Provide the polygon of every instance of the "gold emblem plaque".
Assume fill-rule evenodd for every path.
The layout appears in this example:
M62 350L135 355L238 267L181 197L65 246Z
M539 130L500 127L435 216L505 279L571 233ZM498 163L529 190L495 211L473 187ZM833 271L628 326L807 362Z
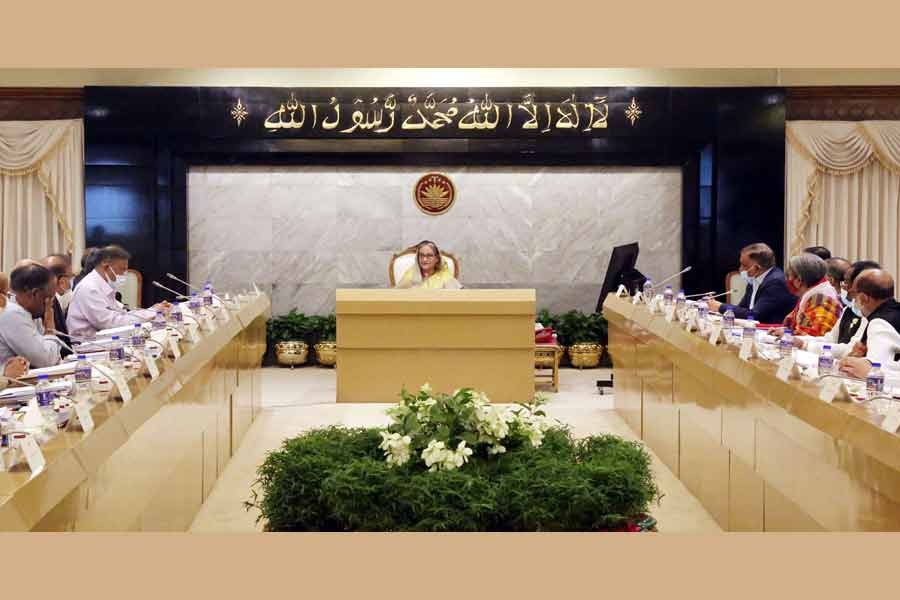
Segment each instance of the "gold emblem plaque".
M414 197L416 204L421 211L429 215L439 215L449 211L455 200L455 188L451 180L445 175L438 173L428 173L419 179L414 188Z

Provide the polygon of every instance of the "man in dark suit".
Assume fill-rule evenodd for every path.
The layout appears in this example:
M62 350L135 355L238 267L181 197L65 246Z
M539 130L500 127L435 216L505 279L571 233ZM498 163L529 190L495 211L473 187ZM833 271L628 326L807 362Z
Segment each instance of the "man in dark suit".
M741 301L737 306L720 303L714 300L710 301L710 310L723 314L731 308L736 318L746 318L752 313L756 321L769 324L782 323L787 315L792 311L797 302L796 296L789 291L784 272L775 266L775 256L773 250L765 243L756 243L744 247L740 254L740 274L747 283L747 288Z
M63 335L64 342L70 343L67 338L68 332L66 325L67 307L63 306L60 300L65 298L71 291L73 275L71 268L71 262L67 255L54 254L45 258L41 263L46 267L56 276L56 290L52 301L53 321L54 329ZM61 348L61 356L66 356L70 352L64 348Z

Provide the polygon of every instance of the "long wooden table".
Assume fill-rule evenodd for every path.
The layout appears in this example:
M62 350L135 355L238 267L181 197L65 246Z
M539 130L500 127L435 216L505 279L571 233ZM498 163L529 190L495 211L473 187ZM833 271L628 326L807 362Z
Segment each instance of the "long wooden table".
M628 424L695 495L724 529L734 531L900 531L900 437L879 428L883 418L862 406L846 402L826 403L819 399L819 385L797 381L783 382L775 376L777 365L761 360L741 361L735 348L709 345L708 341L659 315L651 315L646 307L610 295L604 303L604 313L609 322L609 347L614 364L616 409Z
M416 392L423 383L429 383L436 392L450 393L457 388L470 387L485 392L493 402L521 402L529 400L534 394L534 339L535 289L465 289L461 290L337 289L336 294L337 340L338 350L337 375L337 402L398 402L401 388Z
M156 380L138 376L128 383L134 398L126 404L111 399L92 408L95 430L89 434L70 431L62 432L42 447L47 461L45 468L33 476L25 466L0 474L0 531L186 531L248 429L260 408L260 367L266 344L266 323L270 310L270 300L263 295L247 300L211 333L202 333L197 343L181 342L182 356L176 360L164 358L159 361L161 373Z

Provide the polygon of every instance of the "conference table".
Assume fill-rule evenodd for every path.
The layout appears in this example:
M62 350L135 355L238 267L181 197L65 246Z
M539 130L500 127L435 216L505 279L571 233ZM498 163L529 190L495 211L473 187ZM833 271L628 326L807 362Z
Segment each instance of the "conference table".
M884 418L865 404L822 398L823 381L778 377L778 363L756 358L744 360L733 345L714 345L696 332L688 332L684 324L650 312L647 306L610 294L602 307L609 324L609 348L614 366L616 411L707 509L723 530L735 531L900 531L900 436L881 428Z
M266 323L270 313L270 300L263 294L244 295L192 341L187 336L178 342L178 358L173 350L158 361L159 375L154 378L142 373L126 381L131 397L126 403L120 390L90 409L95 428L89 433L73 430L61 431L41 447L47 464L34 474L24 463L0 474L0 531L186 531L260 409L261 360L266 348Z
M529 401L533 397L535 387L534 366L535 358L534 325L536 294L535 289L337 289L336 294L337 342L339 358L337 365L337 402L398 402L402 387L413 393L427 382L436 393L451 393L456 389L470 387L486 393L492 402L517 403Z

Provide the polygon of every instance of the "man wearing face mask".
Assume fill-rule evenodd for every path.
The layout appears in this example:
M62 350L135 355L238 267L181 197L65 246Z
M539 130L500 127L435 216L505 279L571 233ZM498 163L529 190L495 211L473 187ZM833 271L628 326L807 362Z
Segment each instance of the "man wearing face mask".
M825 345L830 345L834 356L839 359L849 355L857 343L861 341L868 322L855 302L856 291L855 282L861 272L870 269L877 269L881 266L875 261L858 261L850 266L846 272L841 293L841 301L845 307L838 325L830 330L826 335L820 337L804 336L794 336L794 346L819 354Z
M54 337L45 335L40 319L47 313L47 307L55 292L55 277L48 269L37 263L32 261L15 268L10 275L10 282L14 297L0 315L0 364L16 356L20 356L33 367L40 368L56 365L60 362L60 347Z
M862 272L855 282L855 294L854 303L868 320L868 325L860 343L866 352L865 357L849 357L841 361L840 371L858 378L865 378L875 361L880 363L887 378L897 379L900 375L900 304L895 299L894 281L890 274L881 269L870 269Z
M124 283L124 274L127 270L130 254L119 246L111 245L97 251L98 262L93 271L86 275L76 287L68 310L67 325L70 335L91 338L100 330L130 325L152 319L156 310L168 310L168 303L157 304L150 310L139 310L128 312L120 302L116 300L116 293Z
M710 310L723 314L731 309L737 318L746 319L751 312L757 321L764 323L782 323L786 315L790 314L796 303L796 297L789 292L783 271L775 266L775 255L771 248L762 242L744 247L740 254L740 275L747 283L747 288L739 305L727 305L714 300L709 301Z

